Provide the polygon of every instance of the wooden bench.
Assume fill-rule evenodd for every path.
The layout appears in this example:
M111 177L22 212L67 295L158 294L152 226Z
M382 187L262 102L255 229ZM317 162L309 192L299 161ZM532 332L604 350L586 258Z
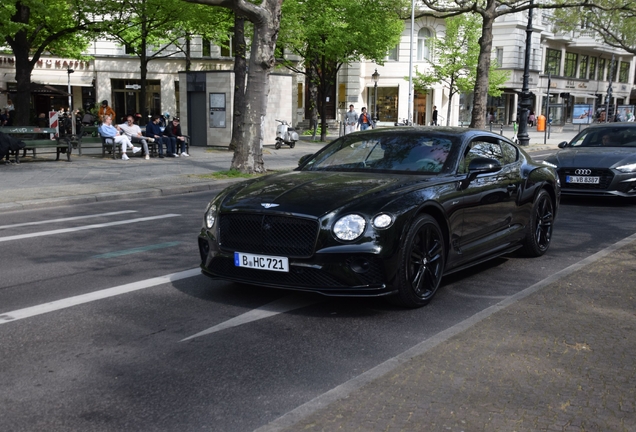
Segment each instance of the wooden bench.
M113 159L121 156L121 145L114 145L114 140L111 138L102 137L98 131L98 126L82 126L77 136L77 147L80 155L82 155L82 147L96 147L102 149L102 157L105 157L107 151L112 155ZM155 143L148 142L149 153L153 155L157 153L157 144ZM135 141L133 144L137 144Z
M71 162L71 155L73 147L72 141L70 137L60 137L56 135L55 139L51 139L46 135L53 134L57 134L56 128L45 128L29 126L14 126L10 127L1 127L0 131L10 135L24 142L26 146L22 149L24 158L27 154L27 151L32 151L34 159L37 157L37 149L54 149L57 155L56 160L60 160L60 154L66 153L68 162ZM14 152L16 163L19 163L19 151ZM9 159L9 155L7 155L7 160Z

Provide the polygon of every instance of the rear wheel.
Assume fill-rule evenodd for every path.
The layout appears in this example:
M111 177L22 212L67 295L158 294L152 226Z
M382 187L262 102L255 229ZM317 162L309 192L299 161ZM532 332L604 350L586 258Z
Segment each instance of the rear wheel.
M525 255L531 257L537 257L543 255L549 248L551 241L554 219L554 207L549 193L545 190L541 190L538 194L533 205L532 212L521 252Z
M295 147L295 143L297 142L293 141L289 143L290 147L290 148L294 148Z
M424 306L433 298L440 284L445 269L445 246L443 233L437 221L431 215L422 215L417 218L408 231L407 237L400 250L400 265L397 278L398 292L394 299L399 305L412 308Z

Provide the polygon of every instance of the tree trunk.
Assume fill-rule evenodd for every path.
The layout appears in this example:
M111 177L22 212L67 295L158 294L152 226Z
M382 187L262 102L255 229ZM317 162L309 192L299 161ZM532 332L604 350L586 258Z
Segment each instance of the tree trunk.
M246 53L246 46L244 30L245 18L235 14L234 27L234 41L235 55L234 70L235 74L233 123L232 138L228 149L235 152L239 147L239 145L243 123L243 118L245 110L245 89L247 68Z
M494 0L488 0L486 9L482 15L483 20L482 27L482 32L479 41L480 50L478 59L477 74L477 79L475 83L472 117L470 127L477 128L484 128L486 123L487 103L489 84L489 73L491 61L493 36L492 35L493 24L496 16L496 10L497 2Z
M269 12L261 14L260 19L253 20L254 30L247 82L245 97L246 108L243 127L239 135L239 146L235 152L231 168L248 173L256 172L261 173L266 171L262 156L264 126L267 112L267 102L269 91L269 75L275 64L275 48L279 30L281 13L280 14L281 0L264 0L261 5L261 9L265 9Z
M15 56L16 84L16 97L13 101L16 109L12 112L14 125L25 126L31 124L31 75L37 59L30 60L29 57L31 49L31 45L26 30L19 30L12 39L8 35L5 39L7 43L11 48ZM30 8L20 3L16 3L16 12L11 18L11 22L24 24L28 23L30 19Z

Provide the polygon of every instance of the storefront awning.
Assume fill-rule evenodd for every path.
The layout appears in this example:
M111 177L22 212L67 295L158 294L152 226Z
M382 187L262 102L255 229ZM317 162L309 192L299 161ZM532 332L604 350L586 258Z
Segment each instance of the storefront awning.
M55 74L53 73L45 77L39 74L34 74L32 77L32 81L45 85L59 85L68 86L69 74L65 73L59 73ZM80 73L72 73L70 76L70 86L82 86L89 87L93 86L93 75L83 75Z
M596 98L596 95L592 94L586 93L570 92L570 95L580 98Z
M63 96L68 97L69 93L66 92L49 85L45 85L34 83L32 83L32 94L46 95L59 96Z

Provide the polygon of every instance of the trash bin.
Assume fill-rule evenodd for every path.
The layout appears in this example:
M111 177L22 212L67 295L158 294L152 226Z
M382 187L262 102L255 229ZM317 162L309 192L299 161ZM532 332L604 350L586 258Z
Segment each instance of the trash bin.
M541 132L544 131L545 131L546 123L546 117L543 115L539 115L537 118L537 131Z

